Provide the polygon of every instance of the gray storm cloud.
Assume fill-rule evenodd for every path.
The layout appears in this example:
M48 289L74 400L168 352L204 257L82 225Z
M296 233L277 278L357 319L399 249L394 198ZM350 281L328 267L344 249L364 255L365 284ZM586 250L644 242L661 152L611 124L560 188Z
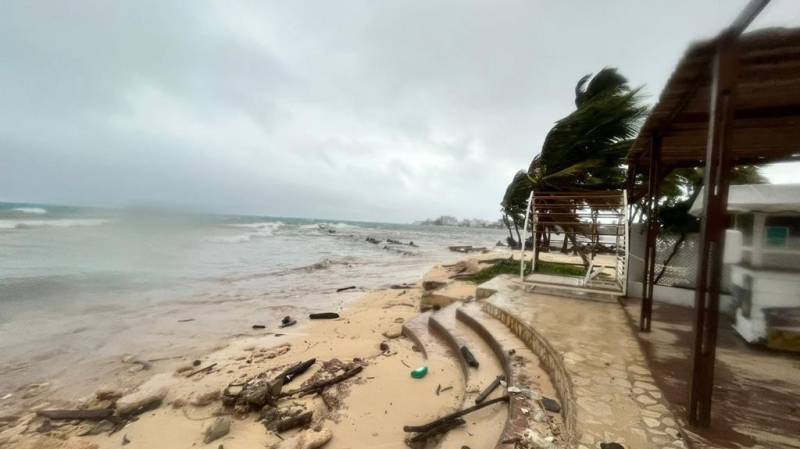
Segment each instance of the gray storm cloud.
M117 206L133 204L171 204L211 211L404 222L441 214L495 218L499 199L511 175L530 161L554 121L571 111L573 86L580 76L611 65L619 68L634 85L643 85L653 102L674 65L690 40L711 36L733 19L746 1L614 2L579 1L555 2L372 1L302 2L104 2L23 2L4 2L0 25L0 200ZM800 24L800 9L790 0L777 1L769 6L753 27ZM786 169L776 168L768 171L776 180L787 176Z

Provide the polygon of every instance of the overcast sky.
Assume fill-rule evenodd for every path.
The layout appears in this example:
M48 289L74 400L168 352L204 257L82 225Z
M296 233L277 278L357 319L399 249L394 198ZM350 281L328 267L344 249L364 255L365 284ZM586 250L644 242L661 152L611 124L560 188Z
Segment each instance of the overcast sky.
M668 1L349 1L106 1L10 1L3 1L0 34L0 200L114 206L157 204L210 211L404 222L443 214L496 219L501 195L514 172L528 165L554 121L572 111L574 83L582 76L608 66L618 67L633 85L643 85L652 103L690 40L712 36L734 18L746 0ZM800 8L794 0L775 0L751 28L800 25ZM792 181L788 169L769 169L773 181Z

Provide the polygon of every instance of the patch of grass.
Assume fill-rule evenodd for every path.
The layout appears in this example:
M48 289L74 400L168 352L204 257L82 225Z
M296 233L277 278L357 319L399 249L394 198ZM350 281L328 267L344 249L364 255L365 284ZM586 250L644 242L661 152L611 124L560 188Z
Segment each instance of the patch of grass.
M585 275L585 270L583 266L561 263L556 262L538 261L536 268L536 272L538 273L562 276L572 276L581 277Z
M510 274L519 275L520 266L520 262L516 260L505 259L497 262L493 265L482 270L472 275L464 277L463 280L469 281L478 284L483 283L501 274ZM525 267L525 275L530 274L531 267L529 262L526 262Z

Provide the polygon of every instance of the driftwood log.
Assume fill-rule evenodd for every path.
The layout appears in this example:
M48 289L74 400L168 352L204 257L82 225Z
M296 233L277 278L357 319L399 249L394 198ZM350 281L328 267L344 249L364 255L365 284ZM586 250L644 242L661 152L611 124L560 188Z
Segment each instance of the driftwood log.
M36 412L36 415L51 419L62 420L70 420L74 419L83 420L101 420L110 417L114 413L113 409L89 409L85 410L41 410Z
M485 401L457 412L455 412L435 420L427 424L415 426L409 425L403 427L404 432L426 432L442 424L456 419L470 413L499 402L506 402L510 399L508 395L504 395L504 396Z
M309 394L318 393L329 386L341 382L354 376L363 370L363 366L358 365L331 379L324 380L298 389L280 393L280 397L285 397L297 394L301 396L304 396Z
M422 441L434 436L447 432L455 428L465 424L465 420L460 418L456 418L442 423L431 429L427 431L419 433L408 439L408 441L412 443Z

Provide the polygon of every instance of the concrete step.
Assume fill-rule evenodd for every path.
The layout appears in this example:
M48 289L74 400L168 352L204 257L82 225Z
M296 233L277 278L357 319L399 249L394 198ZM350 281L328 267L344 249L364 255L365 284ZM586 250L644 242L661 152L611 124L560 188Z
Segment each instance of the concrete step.
M503 361L485 339L456 317L461 304L457 303L446 307L432 314L429 319L429 325L434 335L440 338L450 349L453 356L459 360L466 384L466 389L463 407L473 406L475 399L497 376L505 373ZM508 408L502 404L495 404L465 416L466 425L449 432L443 437L438 447L442 449L459 448L466 446L473 448L484 448L495 447L508 418ZM477 368L468 367L460 350L462 346L466 346L480 364ZM499 397L505 392L501 386L495 390L489 398Z
M526 281L523 283L525 290L545 295L557 296L570 298L612 303L617 303L622 292L581 287L577 287L564 285L534 282Z
M541 435L561 435L563 428L563 416L546 412L538 398L539 396L558 399L557 391L545 369L536 355L504 325L483 311L479 303L470 303L456 310L456 318L482 338L493 351L501 364L509 386L530 390L535 394L531 398L518 394L511 395L508 411L508 418L496 448L509 448L514 446L500 442L518 437L527 429L533 429Z

